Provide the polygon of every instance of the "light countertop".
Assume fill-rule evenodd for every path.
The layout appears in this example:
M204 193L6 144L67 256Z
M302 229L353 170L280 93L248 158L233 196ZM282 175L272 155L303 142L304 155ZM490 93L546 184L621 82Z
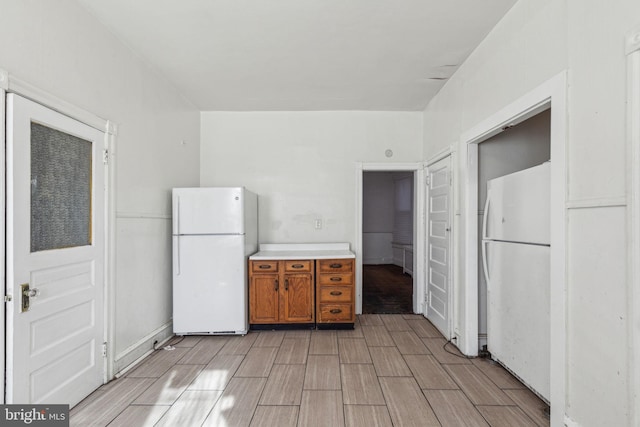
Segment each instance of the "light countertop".
M315 259L344 259L355 258L355 254L349 250L349 243L305 243L301 244L260 244L259 252L249 257L252 260L292 260Z

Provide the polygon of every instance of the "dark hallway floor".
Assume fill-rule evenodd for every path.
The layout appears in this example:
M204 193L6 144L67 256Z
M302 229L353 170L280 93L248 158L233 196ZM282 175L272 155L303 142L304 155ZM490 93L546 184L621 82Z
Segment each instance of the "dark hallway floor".
M402 272L402 267L384 264L386 265L363 265L363 314L404 314L413 313L412 305L413 285L413 281L412 277Z

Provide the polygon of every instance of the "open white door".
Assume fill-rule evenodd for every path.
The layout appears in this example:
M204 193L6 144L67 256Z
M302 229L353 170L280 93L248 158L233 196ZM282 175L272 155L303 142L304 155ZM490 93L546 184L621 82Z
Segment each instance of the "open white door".
M451 223L450 212L451 204L450 157L447 157L428 167L428 225L427 230L428 240L427 245L428 249L427 278L427 317L440 331L448 340L451 336L450 323L450 300L451 242L450 235Z
M104 379L105 358L103 354L104 328L105 167L103 163L104 133L19 96L10 93L7 98L7 293L11 298L6 310L6 403L64 403L73 406L102 384Z

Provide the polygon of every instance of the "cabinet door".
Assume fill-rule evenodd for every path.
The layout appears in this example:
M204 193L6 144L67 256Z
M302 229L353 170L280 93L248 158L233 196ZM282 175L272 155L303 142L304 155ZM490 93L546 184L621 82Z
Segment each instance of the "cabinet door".
M280 322L302 323L313 322L314 318L314 297L313 274L284 274L284 286L281 290L281 313Z
M250 323L278 323L279 319L279 280L277 274L270 274L266 275L252 275L250 283Z

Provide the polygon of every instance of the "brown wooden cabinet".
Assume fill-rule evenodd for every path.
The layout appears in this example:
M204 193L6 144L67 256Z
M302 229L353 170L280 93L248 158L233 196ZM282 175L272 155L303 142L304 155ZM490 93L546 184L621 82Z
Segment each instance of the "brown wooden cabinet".
M355 294L354 263L353 259L325 259L316 261L316 302L317 324L330 324L335 323L346 324L355 322Z
M314 260L276 261L259 261L251 260L250 265L249 304L250 324L314 323L315 318L314 305L315 301L314 282Z

